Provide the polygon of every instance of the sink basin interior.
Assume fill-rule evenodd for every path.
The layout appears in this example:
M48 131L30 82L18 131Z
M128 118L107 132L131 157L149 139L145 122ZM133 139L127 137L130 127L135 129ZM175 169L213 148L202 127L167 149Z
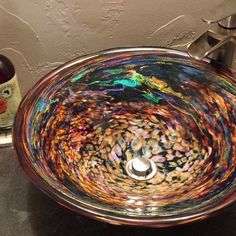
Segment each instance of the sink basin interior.
M236 157L235 153L236 131L236 85L232 75L227 71L214 69L207 62L197 62L188 58L185 54L170 50L159 49L144 49L140 50L117 50L79 59L68 64L49 74L30 91L22 103L15 120L23 123L22 127L15 124L15 146L22 162L28 163L27 171L37 172L37 183L41 181L50 189L51 195L55 192L67 201L71 208L87 210L87 208L124 218L128 217L157 218L192 214L204 211L222 202L235 192L235 175ZM155 173L145 180L148 173L143 175L143 179L136 179L127 172L127 163L136 158L150 160L155 166Z

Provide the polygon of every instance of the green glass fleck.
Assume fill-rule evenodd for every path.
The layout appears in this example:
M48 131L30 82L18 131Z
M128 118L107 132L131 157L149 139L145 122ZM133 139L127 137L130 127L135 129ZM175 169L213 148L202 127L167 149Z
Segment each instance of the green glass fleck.
M73 83L76 82L81 79L84 75L88 73L90 70L86 70L78 74L74 77L71 79L72 84Z
M158 96L153 96L155 95L148 93L150 94L143 94L144 97L150 101L155 102L153 103L158 103L163 100L163 98Z
M120 68L116 69L105 70L104 73L105 73L114 74L112 75L121 74L123 71L124 73L124 70Z
M136 87L140 85L140 83L134 79L132 78L128 79L126 79L116 80L114 81L114 85L123 85L127 87Z

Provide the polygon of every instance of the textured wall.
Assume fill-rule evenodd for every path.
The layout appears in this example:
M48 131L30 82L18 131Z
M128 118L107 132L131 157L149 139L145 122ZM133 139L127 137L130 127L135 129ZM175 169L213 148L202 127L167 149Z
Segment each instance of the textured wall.
M0 0L0 53L7 55L12 59L16 66L21 88L23 94L41 77L49 71L62 63L79 55L107 48L125 46L162 46L182 49L202 30L204 26L200 18L207 15L208 11L217 4L223 1L219 0L138 0L44 0L40 1L36 0Z

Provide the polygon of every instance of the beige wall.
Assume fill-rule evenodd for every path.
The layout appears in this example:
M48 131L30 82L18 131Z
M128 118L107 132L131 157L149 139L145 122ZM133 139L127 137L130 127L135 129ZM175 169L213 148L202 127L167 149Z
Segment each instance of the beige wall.
M107 48L125 46L159 46L172 47L182 49L203 29L204 25L201 23L200 18L207 15L208 11L222 0L0 0L0 53L7 55L12 59L16 66L21 88L23 94L40 78L46 73L62 63L79 55Z

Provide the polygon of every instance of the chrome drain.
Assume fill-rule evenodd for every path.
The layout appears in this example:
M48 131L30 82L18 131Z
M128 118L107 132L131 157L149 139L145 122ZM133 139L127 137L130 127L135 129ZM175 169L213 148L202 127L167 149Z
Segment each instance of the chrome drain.
M134 158L127 163L126 166L126 171L128 175L132 178L136 180L146 180L150 179L154 177L157 171L156 165L155 164L152 160L140 157L138 158Z

